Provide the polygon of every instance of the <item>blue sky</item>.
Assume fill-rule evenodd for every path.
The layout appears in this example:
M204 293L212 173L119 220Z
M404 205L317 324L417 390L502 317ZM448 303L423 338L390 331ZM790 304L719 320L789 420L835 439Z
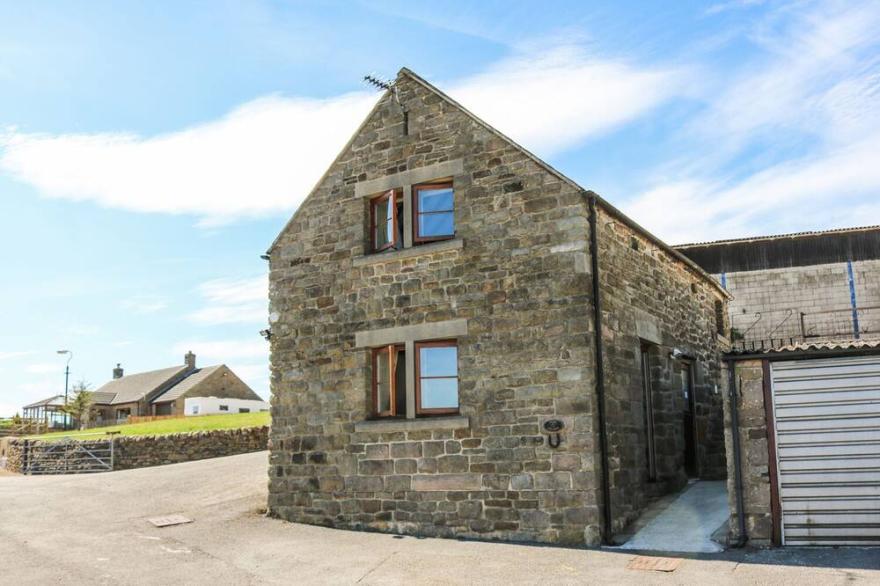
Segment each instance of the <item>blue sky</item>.
M585 187L593 189L670 243L880 223L880 50L880 6L875 2L484 2L446 2L443 9L419 2L0 2L0 230L3 279L0 294L0 416L64 389L62 348L73 349L72 378L102 385L118 361L129 373L181 363L186 349L196 351L201 366L225 361L263 395L268 396L267 345L256 333L266 325L265 249L379 96L359 80L368 72L390 78L407 65Z

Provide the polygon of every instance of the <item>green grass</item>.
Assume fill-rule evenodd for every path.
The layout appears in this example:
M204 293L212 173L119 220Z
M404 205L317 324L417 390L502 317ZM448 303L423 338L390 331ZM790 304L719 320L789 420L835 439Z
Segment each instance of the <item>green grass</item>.
M120 435L134 436L149 435L165 435L185 432L253 427L268 425L270 421L270 414L266 412L255 413L195 416L162 420L150 422L109 426L80 431L54 432L40 435L30 436L30 439L50 440L66 438L86 437L97 438L111 431L118 431Z

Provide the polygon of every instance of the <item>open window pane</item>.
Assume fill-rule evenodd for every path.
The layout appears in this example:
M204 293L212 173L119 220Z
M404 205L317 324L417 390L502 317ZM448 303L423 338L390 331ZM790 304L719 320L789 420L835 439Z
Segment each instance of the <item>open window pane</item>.
M392 385L390 373L390 357L387 349L375 352L375 364L376 408L377 414L391 413L391 407Z
M449 236L454 234L454 215L451 211L442 213L420 214L419 219L419 234L423 237Z
M420 348L420 377L442 377L446 376L457 377L457 348L454 346L424 346Z
M434 379L422 379L421 384L421 409L458 409L458 382L457 378L436 378Z
M370 204L371 223L370 228L370 235L373 251L380 251L395 246L400 240L399 220L397 195L394 191L390 191L372 200Z

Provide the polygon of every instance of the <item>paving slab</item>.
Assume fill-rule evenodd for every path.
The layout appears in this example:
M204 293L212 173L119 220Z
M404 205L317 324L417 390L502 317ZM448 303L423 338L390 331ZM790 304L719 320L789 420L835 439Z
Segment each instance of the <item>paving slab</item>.
M691 484L658 515L626 542L617 548L625 550L713 553L723 551L723 547L712 539L712 535L728 518L729 514L726 485L725 481L698 481Z

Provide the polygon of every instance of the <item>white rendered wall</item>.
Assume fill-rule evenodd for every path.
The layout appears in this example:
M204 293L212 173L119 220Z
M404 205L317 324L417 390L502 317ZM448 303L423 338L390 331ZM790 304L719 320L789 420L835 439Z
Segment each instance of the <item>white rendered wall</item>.
M231 398L203 397L197 397L193 398L185 398L185 416L239 413L241 409L247 409L251 412L269 411L269 404L265 401ZM223 405L228 409L220 409Z

